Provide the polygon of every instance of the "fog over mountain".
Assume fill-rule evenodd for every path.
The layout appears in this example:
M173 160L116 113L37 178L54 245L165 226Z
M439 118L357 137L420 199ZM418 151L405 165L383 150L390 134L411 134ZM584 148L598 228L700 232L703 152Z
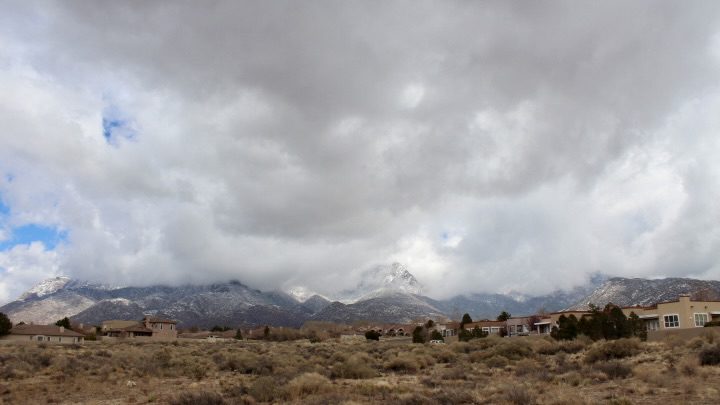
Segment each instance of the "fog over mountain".
M372 269L398 261L408 267L426 296L439 300L472 293L507 293L536 296L587 285L595 273L624 277L720 279L720 3L716 1L561 1L555 2L373 1L63 2L0 1L0 303L10 302L42 280L61 275L107 286L203 286L235 280L266 292L300 287L326 297L337 296L356 287Z

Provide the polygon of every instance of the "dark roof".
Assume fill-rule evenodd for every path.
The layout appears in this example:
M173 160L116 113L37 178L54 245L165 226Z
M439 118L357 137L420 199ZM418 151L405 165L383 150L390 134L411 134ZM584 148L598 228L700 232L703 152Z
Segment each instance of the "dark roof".
M20 335L33 335L56 336L79 337L84 337L83 334L73 331L67 328L63 328L55 325L29 325L19 325L12 328L10 332L11 334Z

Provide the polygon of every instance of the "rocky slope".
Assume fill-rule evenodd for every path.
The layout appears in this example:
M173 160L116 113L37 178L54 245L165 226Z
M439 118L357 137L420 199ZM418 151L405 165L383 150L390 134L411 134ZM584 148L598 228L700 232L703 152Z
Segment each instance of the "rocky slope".
M56 278L43 282L24 293L19 299L0 307L0 312L6 313L15 322L52 323L66 316L83 323L96 324L108 319L139 319L145 314L167 317L178 320L181 327L195 326L208 327L219 325L252 327L262 325L285 326L301 326L307 319L348 323L360 320L397 323L421 319L445 317L455 319L467 312L475 319L494 318L503 310L515 315L533 314L540 308L550 311L587 308L589 302L603 307L608 301L621 305L648 305L658 301L676 299L679 294L688 293L716 299L720 296L720 282L685 279L650 280L615 278L607 280L596 278L586 286L538 297L495 294L475 294L458 296L445 300L435 300L420 294L422 287L407 269L399 264L380 266L366 272L356 288L338 294L348 300L331 302L322 296L303 290L304 300L299 300L290 294L279 291L264 292L248 287L237 281L200 286L185 286L115 287L86 283L65 278Z
M587 309L590 303L601 307L609 303L624 306L640 305L645 306L659 302L676 300L680 294L690 294L695 299L708 299L712 300L720 298L720 281L690 279L686 278L647 279L614 277L609 279L589 294L566 308L569 309Z

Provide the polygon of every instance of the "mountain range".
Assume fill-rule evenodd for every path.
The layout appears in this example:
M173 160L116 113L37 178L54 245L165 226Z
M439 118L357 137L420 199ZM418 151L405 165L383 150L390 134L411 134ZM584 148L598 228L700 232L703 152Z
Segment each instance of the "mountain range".
M357 288L343 291L332 297L323 296L301 286L284 291L259 291L236 281L204 285L129 287L122 287L88 283L64 277L58 277L43 281L0 309L15 322L52 323L66 316L77 322L96 325L107 319L141 319L145 314L176 319L181 327L222 325L248 327L264 325L298 327L311 320L350 323L357 321L370 321L388 323L404 323L419 319L438 318L459 319L463 313L469 313L474 319L493 318L503 310L519 316L531 314L541 310L586 309L591 303L602 307L609 302L624 306L647 305L660 301L675 300L679 294L693 294L707 298L720 298L720 281L710 281L674 278L656 280L594 277L584 286L541 296L528 296L517 294L476 294L460 295L440 301L423 295L423 287L402 264L376 266L362 273Z

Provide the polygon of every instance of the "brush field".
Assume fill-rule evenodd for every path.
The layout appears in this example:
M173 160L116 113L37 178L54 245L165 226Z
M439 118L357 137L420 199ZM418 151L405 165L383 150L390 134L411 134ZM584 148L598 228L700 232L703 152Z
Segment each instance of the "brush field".
M487 338L448 344L412 344L405 340L340 342L334 340L312 343L308 341L282 342L246 341L209 342L181 340L171 343L111 343L88 342L83 345L0 345L0 403L33 404L123 404L127 403L216 404L294 403L325 404L383 403L394 404L668 404L683 403L720 404L720 347L711 334L688 341L673 339L662 342L647 343L629 339L593 342L581 339L558 343L546 337Z

